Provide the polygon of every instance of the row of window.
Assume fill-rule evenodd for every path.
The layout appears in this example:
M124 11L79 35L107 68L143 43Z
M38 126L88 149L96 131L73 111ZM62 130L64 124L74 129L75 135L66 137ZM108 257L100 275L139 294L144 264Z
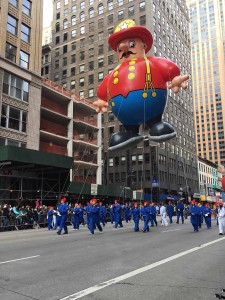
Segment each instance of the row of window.
M3 93L20 100L28 102L29 98L29 83L26 81L20 78L5 71L4 74L3 89Z
M8 14L7 21L7 31L11 33L12 34L17 36L18 32L18 20L14 17ZM26 25L22 23L21 24L20 32L21 34L21 40L22 40L27 43L30 43L30 39L31 29Z
M6 45L5 58L11 61L16 63L17 49L18 48L13 45L8 43L6 43ZM21 50L20 49L19 56L19 65L24 68L27 69L29 69L29 65L30 55L25 52Z
M6 138L4 138L0 137L0 146L6 146L8 145L13 146L26 148L26 143L19 141Z
M28 16L30 17L31 15L31 8L32 2L29 0L22 0L22 12ZM19 0L8 0L8 2L17 8L18 8L18 4Z
M26 132L27 122L27 112L24 111L14 107L4 104L2 104L1 117L1 127L12 129L21 132Z
M108 0L107 3L107 7L108 11L113 10L114 8L114 6L120 7L121 6L124 4L124 0ZM104 11L104 5L101 3L100 3L97 8L98 12L99 15L103 13ZM81 1L80 4L79 9L81 10L85 9L85 1ZM56 3L56 8L58 11L61 7L61 2L59 1L57 2ZM77 11L77 7L76 5L72 5L72 13ZM64 6L66 6L69 4L68 0L64 0ZM89 6L94 4L94 0L89 0ZM141 6L145 6L145 1L141 1L139 5ZM128 4L130 2L133 2L133 0L128 0ZM76 1L74 0L72 0L72 4Z
M134 9L134 5L133 5L129 7L128 8L128 17L133 16L135 11ZM82 11L79 16L79 21L80 23L85 21L86 16L84 11ZM93 7L89 9L88 14L88 18L90 19L94 17L94 9ZM139 5L139 11L141 12L145 11L145 1L142 1ZM71 18L71 26L72 26L76 25L78 20L74 14ZM124 15L124 10L120 10L119 12L118 10L118 20L122 20ZM63 22L63 29L67 29L69 25L69 23L68 19L64 19ZM60 29L60 24L58 21L55 26L56 31L57 33ZM65 9L64 12L64 17L67 17L69 12L68 13L68 9ZM60 19L60 13L57 13L56 15L56 19ZM72 7L72 13L74 13L74 7ZM114 16L112 15L110 15L110 17L108 15L108 19L112 17Z

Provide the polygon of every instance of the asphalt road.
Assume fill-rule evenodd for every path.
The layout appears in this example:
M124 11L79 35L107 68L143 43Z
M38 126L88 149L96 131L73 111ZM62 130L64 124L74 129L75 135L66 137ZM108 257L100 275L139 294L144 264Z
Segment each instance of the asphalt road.
M209 230L204 225L199 233L194 233L189 220L185 220L185 225L173 223L167 227L158 226L150 229L150 233L133 232L133 222L125 224L124 228L114 229L110 223L105 226L103 234L96 231L96 235L89 235L88 229L82 225L80 231L73 231L69 227L69 234L57 236L56 231L47 231L47 229L41 229L7 232L0 233L0 300L27 300L31 299L48 300L62 299L67 300L81 299L112 300L140 300L161 300L196 299L209 300L216 299L215 294L220 293L222 288L225 288L225 236L218 236L218 228L213 220L213 228Z

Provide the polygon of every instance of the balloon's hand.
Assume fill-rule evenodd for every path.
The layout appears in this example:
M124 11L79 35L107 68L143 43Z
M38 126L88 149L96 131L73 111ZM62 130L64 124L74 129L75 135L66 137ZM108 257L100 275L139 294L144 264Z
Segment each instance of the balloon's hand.
M168 84L168 88L170 89L173 88L174 93L178 93L180 88L183 88L185 90L187 87L187 83L185 81L189 79L189 75L185 75L181 76L178 76L174 77L172 81Z
M109 107L108 102L104 101L105 100L98 99L97 101L93 102L94 106L98 107L96 109L97 114L98 113L101 112L106 113L107 111L108 105Z

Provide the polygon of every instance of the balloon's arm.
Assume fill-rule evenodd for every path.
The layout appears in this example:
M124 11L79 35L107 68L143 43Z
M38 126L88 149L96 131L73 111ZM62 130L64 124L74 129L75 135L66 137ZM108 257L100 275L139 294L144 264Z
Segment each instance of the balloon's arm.
M173 88L174 92L174 93L178 93L180 88L183 88L185 90L187 87L187 83L185 81L189 79L189 75L184 75L182 76L175 76L172 80L172 81L168 83L168 87L169 89Z
M104 100L100 99L96 100L98 101L93 102L94 106L96 106L96 111L97 113L101 112L106 113L107 111L108 106L108 102Z

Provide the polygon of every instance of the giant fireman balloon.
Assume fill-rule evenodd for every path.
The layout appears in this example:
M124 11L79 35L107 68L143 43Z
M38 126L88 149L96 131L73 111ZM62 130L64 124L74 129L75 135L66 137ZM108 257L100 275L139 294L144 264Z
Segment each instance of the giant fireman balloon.
M157 142L163 142L176 137L176 133L172 125L161 120L167 101L167 89L172 87L175 93L179 92L180 87L186 89L187 85L185 82L189 77L188 75L180 76L180 71L178 66L167 58L146 56L146 53L151 49L153 41L151 32L146 28L142 26L136 26L133 20L125 20L118 25L113 33L108 40L110 46L118 54L119 65L110 73L106 76L98 88L97 94L99 99L94 102L97 112L106 112L109 105L113 113L122 124L126 131L114 133L111 137L109 145L109 150L125 149L136 145L145 138L139 132L139 128L141 124L147 125L149 129L148 136L149 140Z

